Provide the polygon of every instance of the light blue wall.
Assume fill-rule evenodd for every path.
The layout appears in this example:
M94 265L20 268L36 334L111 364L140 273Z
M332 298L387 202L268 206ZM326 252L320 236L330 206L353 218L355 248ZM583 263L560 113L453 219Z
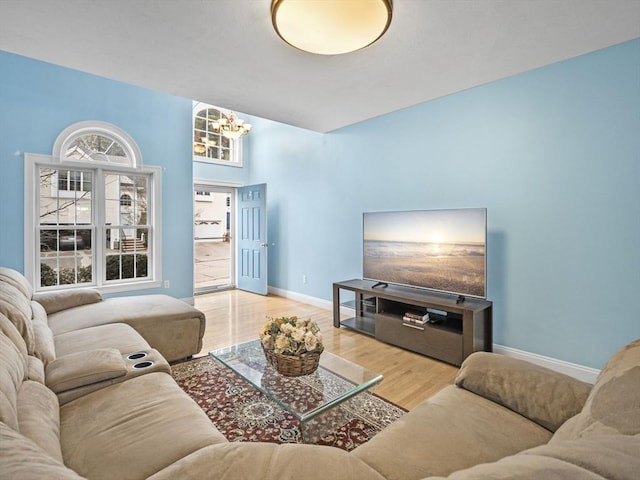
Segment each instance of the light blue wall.
M203 162L194 162L193 167L193 178L199 180L204 180L212 182L217 182L227 184L236 184L243 185L247 184L249 176L249 169L246 163L241 167L233 167ZM244 151L248 150L246 147Z
M164 277L171 280L172 289L158 290L181 298L192 296L192 177L240 183L268 183L269 213L269 285L329 300L333 281L361 276L361 216L363 211L481 206L488 207L489 233L488 295L495 303L495 343L597 368L619 347L640 335L640 320L632 305L640 286L640 44L638 40L463 92L324 135L252 117L254 129L244 141L246 158L243 169L193 163L191 155L191 101L0 52L0 264L23 270L23 152L48 154L56 137L68 124L90 119L111 122L130 133L140 146L146 163L163 167Z
M129 133L140 147L145 164L160 166L163 170L162 220L163 224L163 277L171 281L171 289L156 290L180 298L191 297L193 293L193 255L191 119L192 104L190 100L144 89L44 63L0 51L0 164L2 168L0 176L0 264L23 271L24 263L23 232L23 184L24 152L50 154L56 137L64 128L76 122L86 120L98 120L112 123ZM145 294L155 290L145 290Z
M640 321L635 304L640 286L640 39L443 98L324 135L258 119L250 137L251 151L250 182L268 184L269 216L269 285L329 300L332 282L361 276L361 216L363 211L468 207L488 207L488 298L494 302L494 343L599 369L612 353L631 340L640 337ZM303 273L309 282L302 284Z

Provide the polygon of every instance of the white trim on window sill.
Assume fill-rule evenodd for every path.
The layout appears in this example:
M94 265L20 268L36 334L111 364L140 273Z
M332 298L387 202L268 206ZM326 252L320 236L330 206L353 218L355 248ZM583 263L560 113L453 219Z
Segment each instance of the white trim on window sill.
M64 286L49 287L41 289L36 293L44 293L66 291L70 291L88 288L98 291L103 294L117 293L150 289L162 287L162 281L151 280L150 281L130 282L124 282L115 284L98 286L94 284L77 284L76 286L62 285Z
M116 293L120 292L133 291L156 288L162 288L162 282L158 280L150 280L152 281L137 282L117 283L119 284L103 285L98 287L94 287L102 293Z
M236 162L225 160L218 160L205 157L193 156L193 161L195 162L213 164L228 166L233 167L237 167L241 168L243 166L242 161Z

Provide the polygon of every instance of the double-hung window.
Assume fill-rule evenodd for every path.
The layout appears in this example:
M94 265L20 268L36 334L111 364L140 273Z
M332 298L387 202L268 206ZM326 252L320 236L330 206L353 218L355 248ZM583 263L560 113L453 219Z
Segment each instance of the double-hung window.
M105 291L127 290L159 286L161 277L160 230L160 168L143 166L141 154L134 141L123 131L112 125L99 122L81 122L70 127L60 134L55 143L52 156L25 154L25 272L37 290L93 286Z

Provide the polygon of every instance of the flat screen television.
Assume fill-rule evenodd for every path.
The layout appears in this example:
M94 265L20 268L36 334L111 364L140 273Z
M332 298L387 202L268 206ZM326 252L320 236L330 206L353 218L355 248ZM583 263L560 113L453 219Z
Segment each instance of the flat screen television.
M363 217L363 278L383 285L388 283L428 289L464 297L486 298L486 208L481 208L382 212L364 212Z

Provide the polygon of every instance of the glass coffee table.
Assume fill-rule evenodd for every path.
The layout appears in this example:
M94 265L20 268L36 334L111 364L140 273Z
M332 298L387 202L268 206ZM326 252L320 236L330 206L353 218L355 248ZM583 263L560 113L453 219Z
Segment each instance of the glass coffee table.
M211 356L230 368L299 420L302 439L304 443L314 443L325 433L345 421L345 411L337 407L361 393L370 389L382 381L383 376L324 350L321 356L319 368L313 374L297 377L288 377L281 375L267 362L259 340L256 340L209 352Z

